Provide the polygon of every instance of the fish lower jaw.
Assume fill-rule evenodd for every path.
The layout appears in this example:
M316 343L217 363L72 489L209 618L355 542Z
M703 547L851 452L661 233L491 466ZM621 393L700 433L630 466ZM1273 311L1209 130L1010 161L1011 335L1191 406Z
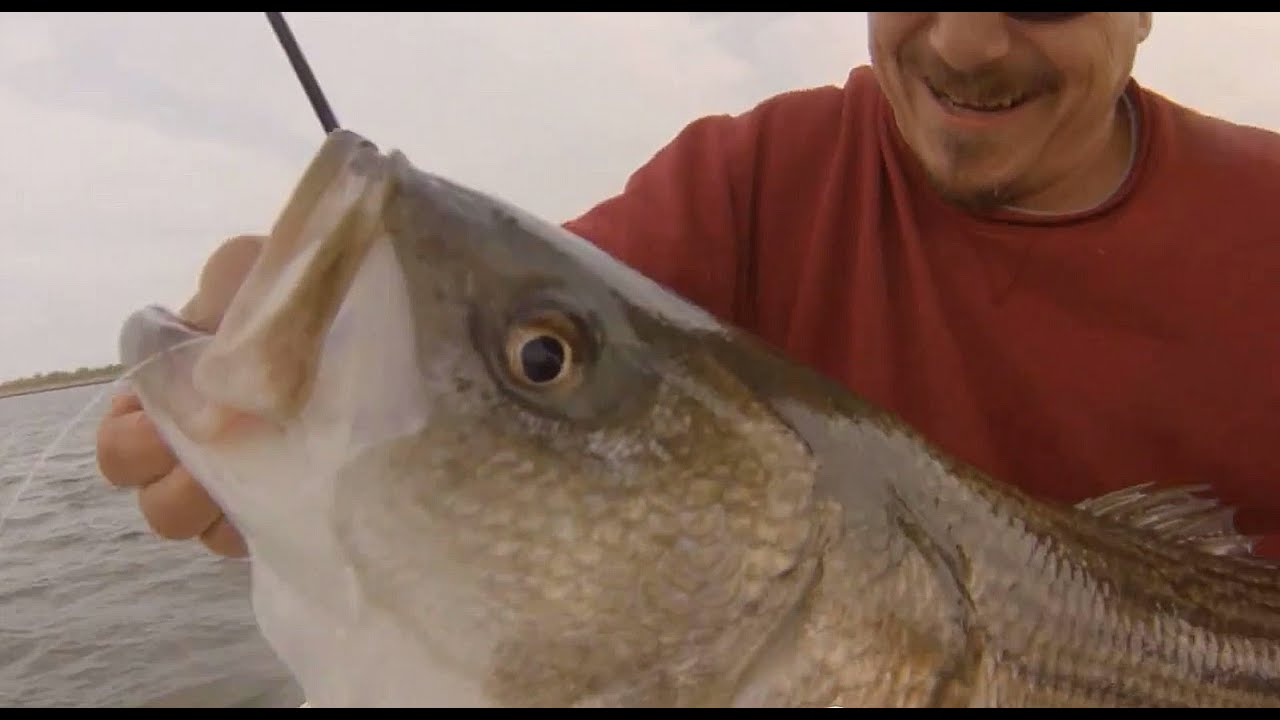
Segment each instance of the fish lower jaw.
M261 633L302 689L310 707L499 707L499 703L465 672L438 659L412 640L413 635L375 607L340 597L348 592L338 587L325 597L313 587L300 587L264 563L256 561L253 570L253 606Z

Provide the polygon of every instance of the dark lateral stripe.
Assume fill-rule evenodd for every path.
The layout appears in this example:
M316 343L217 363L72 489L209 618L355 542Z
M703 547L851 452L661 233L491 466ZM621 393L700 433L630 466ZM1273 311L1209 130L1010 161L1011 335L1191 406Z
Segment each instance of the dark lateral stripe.
M998 661L997 676L1011 684L1006 691L1015 694L1027 693L1034 704L1071 704L1175 707L1212 705L1231 706L1280 706L1280 677L1262 672L1266 666L1276 664L1258 656L1246 641L1220 640L1212 659L1204 651L1180 654L1168 637L1155 643L1152 651L1134 656L1119 643L1088 646L1068 639L1051 654L1005 655ZM1220 662L1227 657L1236 658L1236 664L1255 667L1257 672L1242 669L1202 670L1212 660ZM1054 647L1052 638L1041 637L1035 646L1039 648ZM1073 668L1087 669L1087 672L1072 672Z

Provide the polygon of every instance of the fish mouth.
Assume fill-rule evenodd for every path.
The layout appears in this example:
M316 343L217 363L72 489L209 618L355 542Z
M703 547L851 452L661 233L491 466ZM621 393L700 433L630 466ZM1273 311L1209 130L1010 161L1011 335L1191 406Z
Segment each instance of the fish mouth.
M152 304L130 314L122 326L118 339L120 360L126 368L132 382L150 413L159 415L162 420L172 418L187 436L205 438L215 435L216 420L212 409L193 385L191 369L202 348L211 339L212 335L191 325L169 309Z
M168 309L158 305L150 305L132 313L123 324L119 339L119 354L121 361L126 367L139 368L149 361L154 361L183 344L210 337L209 333L199 330Z
M246 415L283 425L296 417L311 397L329 333L373 245L384 235L383 209L395 187L395 162L357 133L339 130L331 133L305 169L266 238L255 261L213 333L202 332L165 308L150 305L128 316L118 338L121 361L129 368L138 367L133 382L147 394L144 402L182 427L185 433L207 441L214 416Z

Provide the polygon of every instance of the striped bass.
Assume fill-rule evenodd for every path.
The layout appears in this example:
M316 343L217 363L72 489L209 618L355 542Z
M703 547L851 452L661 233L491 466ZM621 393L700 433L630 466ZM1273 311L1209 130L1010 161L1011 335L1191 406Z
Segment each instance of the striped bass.
M253 270L215 333L203 335L160 306L139 309L121 328L120 349L145 409L182 462L227 512L251 549L254 609L262 633L303 686L311 706L1280 706L1280 573L1232 529L1230 509L1188 487L1139 486L1071 507L1043 503L946 455L896 417L679 298L582 239L504 202L429 173L349 131L335 131L323 144L281 213Z

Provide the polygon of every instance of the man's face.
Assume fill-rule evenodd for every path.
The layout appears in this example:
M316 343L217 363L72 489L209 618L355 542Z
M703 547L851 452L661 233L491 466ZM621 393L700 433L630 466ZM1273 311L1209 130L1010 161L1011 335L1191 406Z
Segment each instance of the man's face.
M870 51L875 72L895 114L899 128L939 190L955 201L978 206L1013 203L1043 192L1066 175L1079 172L1078 164L1103 151L1114 132L1115 104L1129 77L1137 47L1150 30L1151 13L1084 13L1068 19L1038 22L1018 19L1004 13L933 13L869 12Z

